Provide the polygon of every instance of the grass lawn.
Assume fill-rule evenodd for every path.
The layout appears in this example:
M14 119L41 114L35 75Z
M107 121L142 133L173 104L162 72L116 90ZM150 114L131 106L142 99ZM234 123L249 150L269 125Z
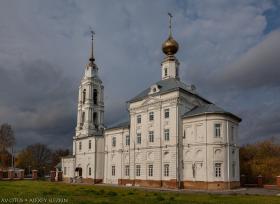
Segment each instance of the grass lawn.
M0 181L0 204L3 203L73 203L77 204L104 203L115 203L122 204L137 203L141 204L150 203L167 203L202 204L254 204L261 204L265 203L270 204L280 204L280 197L274 196L232 195L221 195L201 194L193 193L195 194L170 192L159 192L147 191L139 189L120 188L103 186L83 185L74 185L62 183L54 183L43 181L30 181L25 180L21 181Z

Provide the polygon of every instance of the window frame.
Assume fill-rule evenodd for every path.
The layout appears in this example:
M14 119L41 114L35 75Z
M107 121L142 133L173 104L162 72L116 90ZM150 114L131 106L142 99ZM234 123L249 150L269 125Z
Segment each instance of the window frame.
M116 175L116 167L117 166L113 165L111 167L112 173L111 171L113 177L114 176Z
M130 170L129 165L125 165L125 176L129 176L130 172Z
M91 167L89 167L88 170L89 173L88 173L90 177L92 174Z
M137 144L141 144L141 133L137 133L137 134L136 138L137 136L136 141Z
M148 167L148 177L153 177L153 164L149 164Z
M140 177L141 175L141 165L140 164L136 164L135 169L136 172L135 173L136 177Z
M116 136L112 137L112 147L116 147L116 137L114 137Z
M215 162L214 165L214 174L215 178L221 178L222 176L222 163L220 162Z
M130 145L130 135L126 135L125 143L127 147L128 146Z
M137 124L141 124L141 115L137 115L137 119L135 120L137 120Z
M95 89L93 91L93 103L94 105L98 105L98 91L99 90Z
M91 150L92 146L92 143L90 139L88 145L89 150Z
M169 108L165 109L164 110L164 117L165 119L169 119L170 117L170 112Z
M79 141L79 151L82 151L82 141Z
M236 176L236 165L234 160L232 163L232 178L235 178Z
M152 121L154 121L154 112L152 111L150 112L149 113L149 119L150 123Z
M169 166L171 165L167 164L164 164L164 175L165 177L169 177Z
M149 131L149 143L154 143L154 131Z
M168 128L166 129L164 129L164 141L170 141L170 129Z
M214 137L217 138L221 138L222 126L222 124L220 123L214 123Z
M82 103L85 104L86 100L86 89L83 89L82 94Z

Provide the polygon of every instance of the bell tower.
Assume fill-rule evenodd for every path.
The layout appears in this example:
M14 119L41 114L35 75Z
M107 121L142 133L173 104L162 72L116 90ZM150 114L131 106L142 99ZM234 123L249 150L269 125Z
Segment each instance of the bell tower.
M103 135L104 125L104 87L101 80L98 75L98 67L95 63L95 60L93 52L93 37L95 33L91 30L91 49L89 61L85 68L85 71L79 87L78 108L77 120L76 133L76 137L83 137L92 136Z
M175 56L179 48L179 45L176 40L172 37L172 33L171 26L172 26L171 21L172 17L171 13L168 13L169 17L169 36L167 40L162 44L162 50L165 55L166 55L164 59L161 64L162 76L162 80L172 78L178 79L179 81L179 67L180 63L179 62Z

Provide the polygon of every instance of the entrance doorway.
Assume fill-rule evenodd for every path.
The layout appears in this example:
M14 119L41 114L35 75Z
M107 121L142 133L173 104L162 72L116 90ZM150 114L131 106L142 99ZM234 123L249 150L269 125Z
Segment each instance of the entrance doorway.
M80 167L78 167L74 170L77 172L78 176L82 177L82 168Z

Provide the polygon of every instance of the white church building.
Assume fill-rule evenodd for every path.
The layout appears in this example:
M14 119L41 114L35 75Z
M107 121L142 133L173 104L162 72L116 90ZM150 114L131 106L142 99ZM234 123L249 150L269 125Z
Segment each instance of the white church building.
M62 158L62 168L64 180L79 177L85 182L115 184L131 186L142 186L172 188L199 189L227 189L239 187L240 180L239 171L238 125L242 121L238 116L226 111L200 96L193 85L187 85L180 80L179 73L179 61L175 55L179 48L178 44L172 36L171 29L171 17L170 15L169 36L162 46L162 50L165 56L161 64L161 80L153 83L143 91L128 101L129 121L120 124L109 128L105 128L104 121L104 87L98 75L98 69L93 54L93 42L91 50L91 56L80 84L79 91L76 134L73 138L73 155Z

